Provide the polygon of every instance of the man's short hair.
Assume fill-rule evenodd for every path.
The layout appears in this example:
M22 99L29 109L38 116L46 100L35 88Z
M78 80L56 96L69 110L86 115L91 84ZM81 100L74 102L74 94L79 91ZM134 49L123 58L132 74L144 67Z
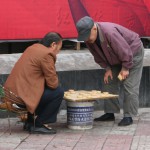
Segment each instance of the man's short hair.
M53 42L57 43L62 40L62 37L59 33L55 32L49 32L49 34L48 32L40 42L41 44L47 47L51 47L50 46Z

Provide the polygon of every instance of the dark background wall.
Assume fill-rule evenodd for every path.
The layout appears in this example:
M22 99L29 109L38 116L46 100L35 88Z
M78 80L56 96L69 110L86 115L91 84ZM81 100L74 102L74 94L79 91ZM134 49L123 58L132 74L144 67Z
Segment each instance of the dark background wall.
M31 45L35 43L37 43L40 41L38 40L20 40L16 41L0 41L0 54L4 54L19 53L23 53L26 48ZM76 46L76 43L68 40L66 39L64 39L63 42L62 50L74 50ZM141 38L142 41L145 48L150 48L150 38L146 37L148 38ZM82 50L86 48L86 47L85 43L81 43L81 48Z

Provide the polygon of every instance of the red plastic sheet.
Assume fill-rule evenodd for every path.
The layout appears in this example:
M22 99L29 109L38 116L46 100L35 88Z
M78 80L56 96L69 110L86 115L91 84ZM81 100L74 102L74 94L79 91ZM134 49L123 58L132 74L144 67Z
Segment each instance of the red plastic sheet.
M74 24L81 16L86 14L92 17L96 21L103 21L114 22L122 25L140 34L140 36L150 36L150 1L148 0L88 0L24 0L26 1L20 0L1 0L0 11L0 40L11 40L34 39L38 39L43 37L46 33L50 31L54 31L58 32L65 38L77 38L77 32ZM82 10L80 14L79 11L80 7Z

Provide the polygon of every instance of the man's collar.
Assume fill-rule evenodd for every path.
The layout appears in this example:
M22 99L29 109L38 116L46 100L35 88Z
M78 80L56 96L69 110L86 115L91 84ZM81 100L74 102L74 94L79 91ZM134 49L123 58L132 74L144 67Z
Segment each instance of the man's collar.
M104 38L102 32L98 23L96 23L97 29L99 31L97 31L99 35L99 38L101 42L104 42Z

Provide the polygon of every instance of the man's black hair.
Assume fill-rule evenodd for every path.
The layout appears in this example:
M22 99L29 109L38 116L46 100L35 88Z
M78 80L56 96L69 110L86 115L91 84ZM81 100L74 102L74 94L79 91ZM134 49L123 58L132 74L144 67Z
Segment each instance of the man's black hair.
M41 44L47 47L51 47L50 46L53 42L57 43L62 40L62 37L59 33L55 32L49 32L49 34L48 32L40 42Z

